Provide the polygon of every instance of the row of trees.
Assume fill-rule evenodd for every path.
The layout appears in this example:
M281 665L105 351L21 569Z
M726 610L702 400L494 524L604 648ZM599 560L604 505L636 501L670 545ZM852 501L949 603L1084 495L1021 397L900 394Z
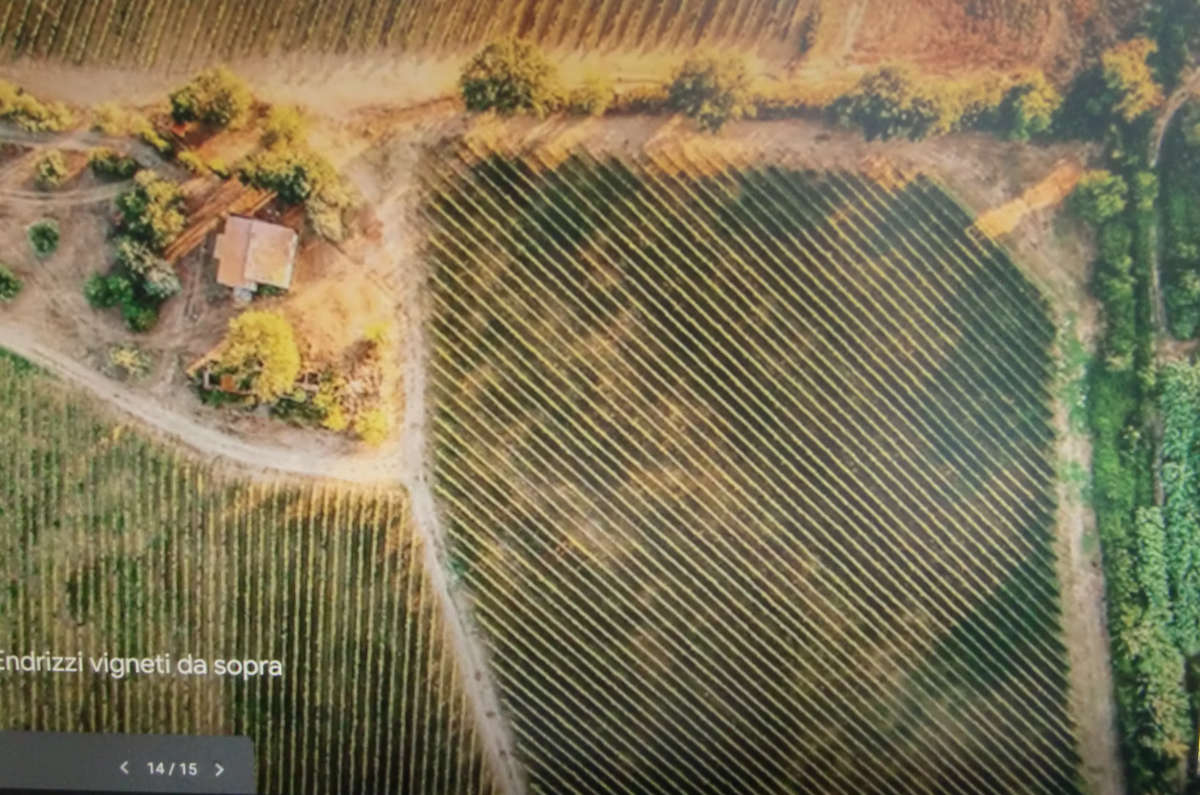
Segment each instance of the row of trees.
M74 124L74 116L64 103L48 103L40 101L26 92L20 87L6 80L0 80L0 120L13 122L24 129L32 131L60 131L68 128Z

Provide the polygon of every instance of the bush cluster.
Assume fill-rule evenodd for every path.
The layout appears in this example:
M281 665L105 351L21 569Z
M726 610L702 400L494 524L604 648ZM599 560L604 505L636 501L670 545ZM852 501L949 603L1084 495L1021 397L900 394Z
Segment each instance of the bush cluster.
M28 237L34 253L39 257L47 257L56 251L60 240L60 231L57 222L51 219L45 219L31 225L28 230Z
M48 190L61 186L69 174L63 154L58 150L51 150L42 156L35 165L35 183L41 190Z
M186 222L182 207L183 199L176 185L149 170L136 173L134 187L117 197L118 222L114 245L113 267L105 274L92 274L84 284L84 295L95 308L119 308L126 325L133 331L142 332L150 330L156 324L161 304L179 292L181 285L175 270L160 254L182 231Z
M253 97L245 81L225 67L213 67L198 73L185 85L170 94L172 116L177 122L198 121L215 126L236 128L244 122L252 106Z
M132 178L139 169L139 165L135 159L108 148L96 148L89 153L89 166L96 176L104 179L123 180Z
M11 82L0 79L0 120L10 121L27 130L34 131L62 131L74 125L74 116L63 103L42 103Z

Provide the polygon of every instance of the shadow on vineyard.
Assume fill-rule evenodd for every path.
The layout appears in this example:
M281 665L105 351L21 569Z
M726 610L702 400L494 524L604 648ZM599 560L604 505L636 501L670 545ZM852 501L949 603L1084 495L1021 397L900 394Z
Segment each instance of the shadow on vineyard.
M535 791L743 792L1076 791L1078 762L1065 706L1066 668L1050 539L1054 513L1047 385L1053 332L1042 301L1003 252L976 234L969 218L940 187L922 176L887 183L856 174L699 164L670 169L578 154L555 166L462 151L427 162L436 488L455 553L493 652L501 687Z
M186 653L205 660L254 658L282 661L283 677L129 675L120 679L91 674L0 673L0 729L153 733L245 734L254 739L260 758L260 791L267 793L390 792L429 793L493 791L456 664L443 636L440 607L423 571L420 542L412 535L404 492L358 489L330 484L240 480L174 453L95 414L58 384L6 357L0 357L0 597L0 654L44 653L146 657L169 653L176 662Z

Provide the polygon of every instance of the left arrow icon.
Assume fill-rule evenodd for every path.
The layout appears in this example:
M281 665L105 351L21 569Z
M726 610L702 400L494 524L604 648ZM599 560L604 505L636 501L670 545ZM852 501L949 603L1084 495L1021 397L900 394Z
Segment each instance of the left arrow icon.
M124 775L129 775L129 771L128 767L129 763L127 760L122 762L119 768Z

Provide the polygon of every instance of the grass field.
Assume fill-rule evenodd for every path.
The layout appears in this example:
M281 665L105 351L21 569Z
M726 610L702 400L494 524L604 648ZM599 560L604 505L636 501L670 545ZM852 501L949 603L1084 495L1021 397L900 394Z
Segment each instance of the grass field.
M737 42L749 46L799 42L812 2L805 0L764 3L741 0L716 4L691 0L663 3L650 0L590 0L584 4L537 0L514 6L511 2L463 0L279 0L275 2L239 2L235 0L12 0L0 6L0 56L28 55L82 62L189 68L206 62L281 51L322 53L385 50L449 51L472 46L508 33L530 37L548 46L603 48L618 44L628 48L686 46Z
M1066 669L1051 541L1054 514L1048 382L1053 331L1042 300L1003 252L971 229L972 220L937 184L923 177L886 185L852 173L735 168L712 160L654 165L581 156L550 164L463 152L430 163L429 240L433 303L431 372L436 490L453 544L454 564L471 591L535 792L1077 792L1078 758L1065 704Z
M261 793L483 793L493 791L464 691L443 635L440 610L423 570L419 542L410 531L405 493L285 481L246 482L143 438L135 430L113 422L16 358L0 359L0 655L34 653L133 656L193 654L207 659L268 658L284 661L282 678L159 677L139 674L121 681L88 675L0 673L0 728L37 730L247 734L257 743Z

